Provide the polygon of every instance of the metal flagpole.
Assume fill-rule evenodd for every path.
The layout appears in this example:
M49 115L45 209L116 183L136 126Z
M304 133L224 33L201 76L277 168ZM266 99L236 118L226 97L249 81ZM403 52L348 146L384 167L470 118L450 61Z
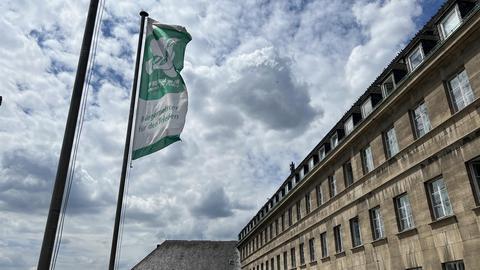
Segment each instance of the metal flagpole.
M119 229L121 216L125 185L125 180L126 176L129 157L132 127L133 121L137 87L139 68L143 38L144 26L146 17L148 17L148 13L144 11L140 11L141 20L140 29L136 60L132 91L130 107L130 111L128 121L126 138L124 152L122 169L118 195L115 222L112 240L110 259L109 266L109 270L114 270L116 257Z
M47 220L37 269L42 270L48 270L50 267L53 251L63 199L65 186L71 157L72 147L74 140L79 111L83 93L84 84L95 25L99 0L91 0L90 3L86 22L76 76L74 83L70 105L60 156Z

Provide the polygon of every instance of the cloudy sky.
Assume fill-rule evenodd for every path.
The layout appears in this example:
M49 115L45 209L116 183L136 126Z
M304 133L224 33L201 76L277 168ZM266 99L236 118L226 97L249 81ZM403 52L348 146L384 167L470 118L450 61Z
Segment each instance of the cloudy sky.
M108 262L122 157L139 24L138 12L143 8L154 18L164 23L184 25L194 38L187 48L185 68L182 73L189 91L189 111L181 142L134 162L131 173L120 263L121 269L130 268L165 239L236 239L238 233L288 175L290 161L298 163L312 149L420 27L432 16L441 4L442 0L274 1L251 0L237 1L146 0L142 1L106 0L74 177L56 269L105 269ZM0 2L0 95L4 97L0 110L0 269L32 269L36 267L53 185L88 6L88 0L74 1L7 0Z

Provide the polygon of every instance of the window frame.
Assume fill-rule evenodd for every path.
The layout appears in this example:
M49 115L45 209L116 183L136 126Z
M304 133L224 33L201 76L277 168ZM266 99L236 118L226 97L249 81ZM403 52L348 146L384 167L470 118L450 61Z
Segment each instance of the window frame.
M447 39L450 36L462 25L463 21L460 11L457 4L455 4L455 5L442 19L438 25L440 36L442 41ZM444 24L449 16L453 14L454 12L459 20L459 23L456 25L450 33L446 33L445 31Z
M319 161L323 160L325 158L326 154L326 150L325 145L322 145L319 149L318 154L319 152L318 156L319 154Z
M336 178L334 174L328 176L329 192L330 198L332 198L336 196L337 195L337 191Z
M386 159L388 159L396 155L400 151L398 143L398 139L396 133L396 131L394 125L392 125L383 132L382 133L383 142L384 146L384 150ZM390 131L392 131L393 129L393 133L395 140L395 148L397 149L391 149L390 147L390 143L389 143L391 138L388 135Z
M333 227L334 236L335 248L336 254L338 254L344 252L344 249L342 237L342 225L340 224L337 225Z
M421 42L415 47L415 49L410 52L407 56L407 65L410 72L412 72L422 64L425 58L425 56ZM413 66L411 59L411 57L418 51L420 52L421 60L416 66Z
M394 198L394 204L397 222L398 231L401 232L407 231L415 228L415 223L413 213L413 209L412 211L411 205L407 192L405 192L395 197ZM402 197L406 197L408 202L408 208L406 207L401 207L410 211L405 216L408 223L411 223L409 227L403 227L400 212L401 209L399 205L400 199L400 198L404 198Z
M296 267L296 256L295 247L293 247L290 249L291 261L291 267L294 268Z
M305 265L306 261L305 262L305 258L304 244L303 242L299 244L299 252L300 266Z
M373 156L373 154L370 143L363 148L362 147L361 152L362 170L364 175L365 175L369 173L375 169L374 161ZM371 160L371 165L372 168L369 169L367 159L366 150L369 149Z
M312 262L316 261L315 250L315 238L310 238L309 241L309 248L310 262Z
M366 119L373 111L373 105L370 95L361 105L361 111L362 119ZM369 104L369 111L365 110L365 106L367 103L368 102Z
M328 250L327 233L326 231L320 234L321 252L322 258L325 258L329 256Z
M353 169L351 160L348 160L342 165L344 177L345 187L347 187L354 184L355 180L353 174Z
M353 117L351 114L347 119L344 124L345 134L346 135L350 134L354 129L354 124Z
M424 136L430 132L433 128L431 124L430 117L428 111L428 109L424 101L425 100L422 100L415 105L413 109L410 110L410 116L414 137L416 139L418 139ZM428 130L424 131L424 133L420 135L416 120L416 116L415 112L421 105L425 106L426 117L427 117L428 121ZM425 130L426 125L425 124L425 119L423 116L422 119L422 124Z
M382 82L381 86L382 96L384 99L390 95L396 88L396 84L393 73L392 73ZM386 85L387 81L389 81L391 80L393 87L389 92L385 85Z
M477 98L475 95L475 92L472 87L470 81L470 79L466 70L463 66L462 69L461 69L456 72L445 81L444 82L452 114L454 114L462 110L469 105L474 102ZM451 82L455 79L459 77L462 73L465 73L465 75L468 81L468 85L471 92L472 98L473 96L472 100L465 100L464 90L465 89L461 88L462 97L464 105L462 108L459 108L456 101L455 97L453 93L453 88Z
M355 216L349 220L350 230L351 240L352 244L352 248L355 248L363 245L362 237L361 236L361 232L360 221L358 216ZM355 227L355 223L356 225L358 227ZM358 236L357 234L358 232ZM358 243L357 241L358 239Z
M302 219L301 214L301 200L298 200L296 203L296 217L297 222L300 221L301 217Z
M440 176L426 182L425 183L425 188L427 195L429 207L432 219L433 221L449 217L450 216L454 215L453 211L453 207L451 201L449 197L448 192L446 185L445 180L442 176ZM441 190L437 192L440 192L439 196L441 197L441 203L442 210L445 214L442 216L436 216L438 215L435 210L435 205L433 205L434 200L433 197L434 190L433 189L433 183L438 181L442 181L445 192L445 194L441 193ZM445 208L444 203L448 201L450 207L449 211L447 214L447 209ZM442 196L446 195L446 201Z
M454 265L455 269L453 270L465 270L464 260L456 260L454 261L450 261L442 263L442 270L451 270L447 268L448 266L448 264L456 264Z
M478 178L473 166L474 163L477 164L477 162L480 169L480 155L470 160L465 163L466 165L467 171L469 178L475 202L476 206L480 206L480 170L479 171Z
M381 209L379 205L378 205L370 209L369 210L370 221L371 227L372 237L373 241L382 239L386 237L385 231L385 227L382 214ZM377 236L377 229L380 232ZM374 214L378 212L378 215Z
M317 207L321 206L323 203L323 193L322 189L321 184L318 184L315 189L316 191Z
M288 253L289 252L285 251L283 253L283 262L284 270L288 270Z
M311 198L310 191L308 192L306 192L305 197L305 211L306 215L310 213L311 209Z
M339 139L338 132L334 132L330 138L330 141L331 149L333 149L338 146L339 142Z

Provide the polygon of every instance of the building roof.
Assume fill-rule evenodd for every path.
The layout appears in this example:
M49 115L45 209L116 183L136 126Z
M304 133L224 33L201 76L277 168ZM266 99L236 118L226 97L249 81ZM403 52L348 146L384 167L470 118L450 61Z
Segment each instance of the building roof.
M152 270L212 270L216 269L227 270L240 270L239 254L236 248L237 241L195 241L173 240L166 240L155 249L131 269L134 270L141 270L145 269Z

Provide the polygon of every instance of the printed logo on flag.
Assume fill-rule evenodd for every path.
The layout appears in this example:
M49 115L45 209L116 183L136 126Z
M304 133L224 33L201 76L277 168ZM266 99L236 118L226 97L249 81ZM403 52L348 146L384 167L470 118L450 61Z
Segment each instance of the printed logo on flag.
M179 136L183 129L187 110L188 98L186 87L180 72L183 68L185 48L191 37L183 27L170 25L163 25L149 18L147 24L142 70L141 74L140 87L135 126L132 159L136 159L162 149L172 143L180 140Z

